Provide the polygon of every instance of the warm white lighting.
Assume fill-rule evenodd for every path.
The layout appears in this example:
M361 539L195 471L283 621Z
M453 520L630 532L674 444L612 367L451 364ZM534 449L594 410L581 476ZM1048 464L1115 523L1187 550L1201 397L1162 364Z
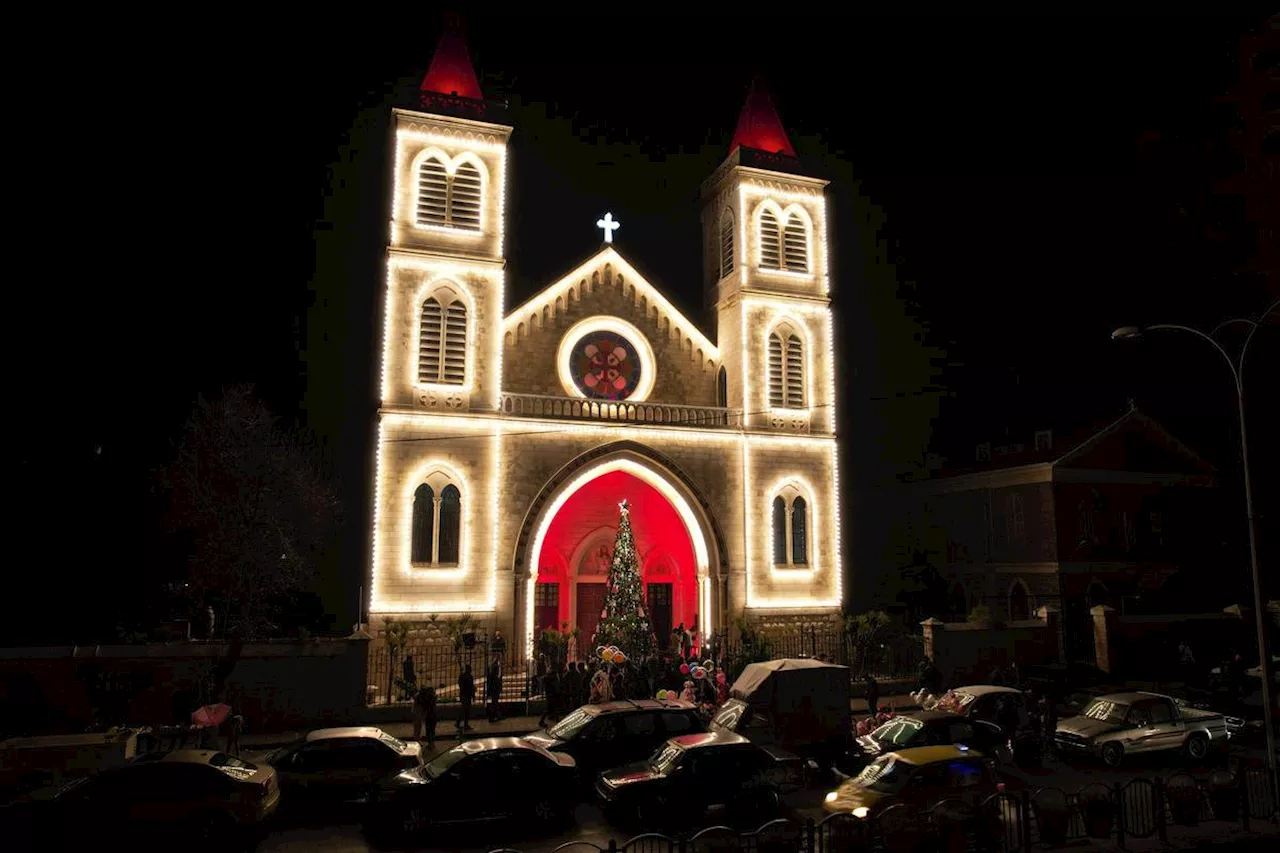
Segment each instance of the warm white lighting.
M604 243L613 243L612 232L620 227L620 223L613 220L611 213L607 212L602 219L597 221L596 226L604 230Z
M421 230L431 230L463 236L479 237L483 235L490 182L488 166L471 151L463 151L451 158L449 154L437 147L430 147L422 150L414 158L407 173L411 181L412 190L410 211L415 215L410 217L411 227ZM416 213L418 209L420 188L419 171L424 161L433 157L443 165L447 175L451 177L455 175L459 166L467 162L479 171L481 184L479 212L479 221L476 227L465 227L427 224L418 222Z
M775 580L789 580L804 579L812 581L819 577L819 546L822 541L818 532L818 505L815 491L807 480L797 475L787 475L776 481L767 493L766 506L769 516L768 535L764 541L765 553L770 554L770 575ZM786 546L788 562L782 565L773 563L773 541L776 534L773 525L773 500L787 488L791 487L805 499L808 525L806 544L809 566L791 563L792 539L787 535ZM793 507L788 506L789 513Z
M832 548L836 588L836 605L843 605L843 572L842 533L840 501L839 470L839 444L833 441L831 445L832 521L833 527Z
M770 276L780 276L796 278L804 280L812 280L816 274L816 265L813 253L813 241L814 223L809 213L801 204L793 203L783 208L771 198L767 198L758 204L750 214L755 240L754 265L760 273ZM804 223L806 240L805 247L807 270L801 271L764 267L762 258L763 240L761 236L760 221L762 214L767 210L773 212L777 220L780 233L785 230L792 214L797 214ZM779 245L779 262L785 264L785 248Z
M679 330L693 341L695 347L702 350L704 357L718 362L721 357L719 348L714 344L652 285L648 282L611 246L606 246L597 254L561 279L515 309L504 318L504 331L514 331L520 323L535 315L541 315L543 308L550 306L571 287L576 285L606 265L612 265L616 273L621 272L628 283L634 286L636 294L645 298L648 304L658 307L661 314L666 315Z
M407 478L401 513L401 558L398 562L401 573L412 578L428 578L432 581L456 581L468 576L472 562L468 550L472 512L468 512L475 497L466 478L455 468L440 460L432 459L418 466L415 474ZM436 473L440 474L460 491L461 504L459 538L459 560L457 565L445 568L434 565L413 564L411 560L413 507L416 489ZM439 533L438 528L434 534L438 541Z
M743 195L772 198L792 202L799 202L818 203L824 200L824 195L821 191L815 192L799 192L782 190L774 186L768 186L745 181L740 184L740 190ZM787 179L794 179L794 176L787 175Z
M769 337L784 323L798 330L802 337L803 372L806 385L805 392L805 407L773 407L770 402L770 412L777 412L791 416L800 411L808 416L815 403L813 388L813 379L815 358L812 333L806 323L788 310L788 308L776 313L764 324L763 347L765 370L765 388L769 389L772 378L768 355ZM786 376L781 379L785 386ZM784 352L784 357L790 356Z
M868 807L858 807L852 810L852 814L855 818L862 819L867 818L870 812Z
M831 433L836 433L836 401L835 368L837 361L835 357L834 323L833 312L828 310L826 318L826 339L825 368L827 383L827 395L824 401L827 408L828 420L828 428Z
M475 362L474 351L476 339L478 307L472 291L457 278L428 278L418 289L412 304L415 348L406 361L409 385L419 390L435 390L447 393L457 392L468 396L472 391L475 374ZM445 288L460 293L467 312L466 336L464 349L463 380L461 384L419 381L419 360L421 356L423 343L421 336L422 324L420 314L425 300L437 291ZM447 332L445 319L448 303L442 302L440 349L440 358L442 365L447 357L445 347Z
M657 364L653 350L647 338L637 327L618 317L606 315L598 315L581 320L568 330L561 339L557 353L556 362L559 378L569 396L592 400L604 406L615 403L621 405L644 402L652 391L656 380ZM633 393L624 400L612 401L588 397L578 386L571 370L575 346L583 336L598 332L612 333L621 336L634 346L640 362L640 378Z

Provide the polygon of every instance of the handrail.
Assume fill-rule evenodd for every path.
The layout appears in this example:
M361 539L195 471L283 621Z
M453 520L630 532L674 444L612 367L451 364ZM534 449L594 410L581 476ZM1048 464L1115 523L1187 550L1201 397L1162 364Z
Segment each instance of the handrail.
M741 410L706 406L693 406L645 401L641 402L613 401L518 393L502 393L500 400L500 413L517 417L532 417L700 427L709 428L725 428L738 427L742 424Z

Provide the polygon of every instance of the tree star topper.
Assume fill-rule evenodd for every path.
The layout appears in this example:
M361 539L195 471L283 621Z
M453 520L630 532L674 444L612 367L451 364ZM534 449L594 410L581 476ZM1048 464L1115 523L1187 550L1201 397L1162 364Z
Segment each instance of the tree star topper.
M613 243L612 232L620 227L620 223L614 220L611 213L607 212L602 219L598 220L596 224L598 228L604 229L604 243Z
M625 499L619 503L620 513L623 516L629 515L629 502Z

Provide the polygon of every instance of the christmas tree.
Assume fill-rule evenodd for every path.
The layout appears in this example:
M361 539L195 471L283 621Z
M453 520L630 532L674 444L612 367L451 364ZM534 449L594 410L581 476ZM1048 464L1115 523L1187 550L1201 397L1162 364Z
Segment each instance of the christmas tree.
M605 603L594 641L595 646L615 646L630 659L638 659L649 653L655 640L645 608L641 576L632 528L629 517L629 503L624 500L620 505L620 519L608 575Z

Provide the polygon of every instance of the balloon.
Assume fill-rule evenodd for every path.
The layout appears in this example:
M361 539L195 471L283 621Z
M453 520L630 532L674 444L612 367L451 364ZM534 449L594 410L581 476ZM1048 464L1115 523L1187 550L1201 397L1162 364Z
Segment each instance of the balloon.
M693 670L693 674L694 678L699 679L704 679L706 676L706 670L701 667L698 667Z
M612 662L613 658L613 654L606 648L601 654L602 660L607 663Z
M601 645L596 648L595 652L597 656L602 655L605 650L605 646Z
M618 664L622 664L626 662L627 658L623 653L619 651L614 653L613 657L613 661Z
M682 663L679 668L680 673L683 675L687 675L690 671L690 667L686 663Z
M714 662L710 659L708 659L703 662L703 667L709 670L714 669Z
M716 673L716 680L718 684L725 684L727 680L725 675L723 671L721 671Z

